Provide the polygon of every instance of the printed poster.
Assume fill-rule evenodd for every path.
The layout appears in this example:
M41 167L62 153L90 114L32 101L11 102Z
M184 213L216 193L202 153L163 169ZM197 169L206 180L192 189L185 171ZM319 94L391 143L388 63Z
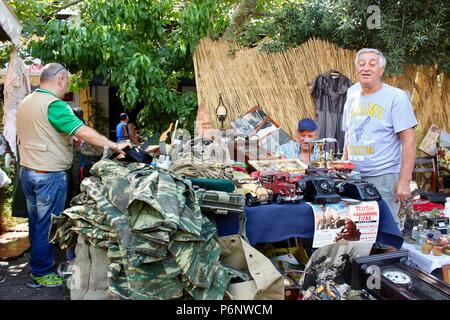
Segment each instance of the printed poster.
M436 154L436 144L438 140L440 135L441 129L435 125L432 125L423 139L419 146L419 149L424 152L431 156L435 156Z
M309 204L313 209L314 214L315 228L313 243L312 248L318 248L335 243L340 240L355 241L366 243L375 243L379 224L379 209L377 201L369 201L367 202L360 202L356 204L346 204L342 202L324 205Z
M237 134L242 134L254 137L258 140L258 146L264 150L260 150L261 155L257 158L264 158L271 155L276 155L277 148L281 145L289 142L293 140L286 131L281 128L277 123L258 106L254 106L248 113L241 117L232 121L231 124Z

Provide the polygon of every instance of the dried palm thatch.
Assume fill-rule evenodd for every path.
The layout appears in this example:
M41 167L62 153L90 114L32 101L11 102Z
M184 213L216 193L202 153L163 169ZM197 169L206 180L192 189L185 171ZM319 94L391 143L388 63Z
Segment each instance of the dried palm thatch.
M246 113L249 109L258 104L294 138L296 132L298 119L305 117L312 117L316 115L314 101L311 95L311 85L316 76L331 69L335 69L355 82L357 81L354 66L354 58L357 51L342 49L331 43L317 39L312 39L299 46L280 53L268 53L253 49L241 49L225 41L214 41L210 39L204 39L199 43L194 56L194 63L199 104L204 105L211 119L212 127L219 128L215 112L218 105L220 93L228 110L228 115L224 124L226 128L231 128L230 122ZM449 79L430 68L425 68L409 65L401 76L383 79L387 83L408 91L411 95L414 109L419 125L416 132L419 143L432 123L450 132Z

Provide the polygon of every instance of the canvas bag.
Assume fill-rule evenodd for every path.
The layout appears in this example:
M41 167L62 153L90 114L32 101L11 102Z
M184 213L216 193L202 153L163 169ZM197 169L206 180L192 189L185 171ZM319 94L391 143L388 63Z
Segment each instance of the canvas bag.
M226 291L225 299L242 300L284 300L284 281L283 277L269 259L249 244L239 235L233 235L218 238L222 249L220 259L223 264L237 270L250 273L252 280L236 283L230 283Z
M68 281L72 285L69 287L71 300L110 300L107 270L108 266L107 251L95 247L89 244L82 236L78 235L77 243L75 250L76 258L70 262L69 267L72 274Z

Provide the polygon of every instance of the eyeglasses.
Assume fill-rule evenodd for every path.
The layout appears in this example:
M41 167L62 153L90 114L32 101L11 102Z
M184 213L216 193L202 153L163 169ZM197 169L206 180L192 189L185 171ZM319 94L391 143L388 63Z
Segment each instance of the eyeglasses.
M63 66L57 70L57 71L52 74L52 78L53 77L61 71L63 70L67 70L67 68L65 64L60 64Z

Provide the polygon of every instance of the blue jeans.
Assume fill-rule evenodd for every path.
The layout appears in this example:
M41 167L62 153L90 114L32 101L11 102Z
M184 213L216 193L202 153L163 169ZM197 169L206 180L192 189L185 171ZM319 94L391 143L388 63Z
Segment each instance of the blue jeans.
M27 203L29 221L29 237L31 246L30 259L31 273L37 276L43 276L52 272L54 256L54 246L47 241L51 223L51 213L59 216L64 209L67 193L67 177L64 171L44 173L37 173L36 171L21 166L19 173Z
M399 173L394 173L390 174L387 174L379 176L371 177L363 177L362 179L375 185L375 186L388 206L392 214L397 225L400 226L399 218L398 215L400 207L400 203L396 201L396 187L399 177Z

